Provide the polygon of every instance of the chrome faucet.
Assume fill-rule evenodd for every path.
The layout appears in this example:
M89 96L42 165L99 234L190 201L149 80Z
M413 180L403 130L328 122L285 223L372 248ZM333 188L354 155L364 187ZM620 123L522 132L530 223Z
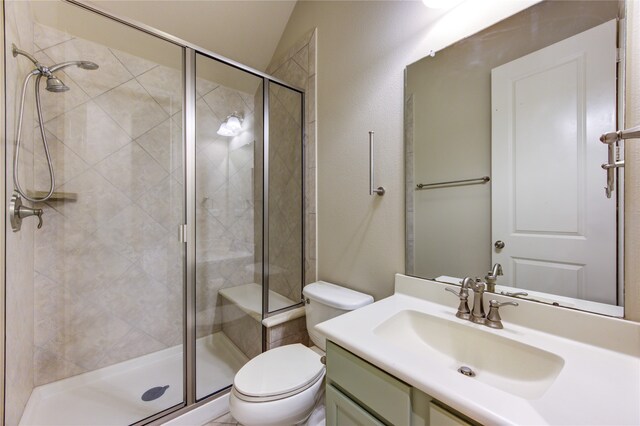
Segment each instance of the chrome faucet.
M488 315L485 315L483 298L486 286L486 283L477 278L465 277L461 283L460 291L458 292L450 288L445 288L445 290L457 295L460 301L456 315L457 318L465 319L477 324L482 324L492 328L502 328L502 322L498 310L500 306L507 305L519 306L514 302L505 302L501 303L494 300L490 300L490 310ZM469 288L474 292L473 308L471 311L468 306Z
M473 290L474 294L473 308L470 319L473 322L479 324L484 324L486 315L485 316L484 307L483 296L486 288L486 284L478 279L475 280L467 276L463 281L463 286L465 281L467 282L467 286Z
M503 271L502 267L499 263L495 263L492 268L485 276L486 283L487 287L486 290L490 292L495 292L495 287L498 276L503 276Z

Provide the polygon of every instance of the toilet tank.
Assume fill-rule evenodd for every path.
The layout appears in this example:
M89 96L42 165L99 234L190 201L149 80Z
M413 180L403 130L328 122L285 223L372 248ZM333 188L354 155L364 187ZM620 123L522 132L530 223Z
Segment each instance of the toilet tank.
M322 281L318 281L307 285L303 289L303 293L305 300L305 309L307 330L313 343L324 351L326 348L325 336L316 331L315 326L320 323L345 313L367 305L374 301L372 296Z

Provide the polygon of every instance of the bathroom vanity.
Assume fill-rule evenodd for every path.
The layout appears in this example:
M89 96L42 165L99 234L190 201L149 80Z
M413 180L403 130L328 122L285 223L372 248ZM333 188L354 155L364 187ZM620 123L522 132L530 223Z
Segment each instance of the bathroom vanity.
M596 424L607 425L640 424L640 324L601 315L555 307L521 299L519 306L502 311L503 329L494 329L456 317L457 302L445 290L450 285L398 274L395 280L395 294L371 305L320 324L316 328L332 342L327 351L327 424L515 424ZM490 297L501 302L511 298L495 294Z
M333 343L329 342L327 348L327 357L326 396L325 400L327 425L380 425L384 424L405 425L468 425L477 423L412 386L398 379Z

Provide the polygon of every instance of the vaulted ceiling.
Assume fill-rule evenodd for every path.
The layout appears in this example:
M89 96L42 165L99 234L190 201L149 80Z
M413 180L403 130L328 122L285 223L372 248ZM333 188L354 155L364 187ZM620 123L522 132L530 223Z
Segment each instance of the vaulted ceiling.
M226 57L260 70L265 70L271 59L295 5L295 0L230 1L226 0L167 0L163 1L151 0L97 0L84 2L122 17L126 17L153 27L188 41Z

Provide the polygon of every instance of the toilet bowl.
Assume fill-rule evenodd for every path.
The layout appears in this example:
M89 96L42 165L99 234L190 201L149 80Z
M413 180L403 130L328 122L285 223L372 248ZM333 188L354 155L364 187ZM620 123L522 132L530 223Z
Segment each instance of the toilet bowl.
M237 421L246 426L260 425L265 426L297 425L306 422L316 406L323 401L325 368L320 358L324 355L326 340L314 328L316 324L374 302L371 296L321 281L304 287L307 328L312 341L316 346L310 348L298 343L274 348L257 356L242 367L235 376L229 402L231 414Z

